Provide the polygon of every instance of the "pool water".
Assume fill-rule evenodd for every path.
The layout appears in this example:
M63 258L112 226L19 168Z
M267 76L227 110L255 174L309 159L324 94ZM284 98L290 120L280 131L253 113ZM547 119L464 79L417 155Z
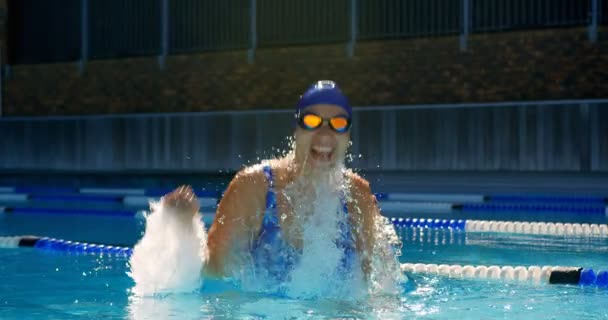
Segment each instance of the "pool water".
M404 294L400 296L378 296L359 301L323 299L309 300L296 300L257 293L243 292L225 283L207 281L199 292L188 294L170 294L159 297L138 298L129 292L134 284L128 275L127 258L40 251L36 248L0 249L0 319L268 319L506 319L608 319L608 288L582 287L575 285L555 285L454 278L416 273L407 273L410 280L404 287ZM542 236L481 233L469 233L447 230L413 229L398 229L403 244L401 262L488 265L554 265L591 267L597 270L608 270L608 238ZM113 218L113 223L98 217L52 217L52 222L35 215L19 216L6 216L0 220L0 235L15 235L28 231L23 220L29 220L34 231L45 232L39 228L51 228L57 237L80 240L86 234L87 240L105 238L105 242L131 244L141 235L141 223L133 219ZM40 227L40 220L52 226Z

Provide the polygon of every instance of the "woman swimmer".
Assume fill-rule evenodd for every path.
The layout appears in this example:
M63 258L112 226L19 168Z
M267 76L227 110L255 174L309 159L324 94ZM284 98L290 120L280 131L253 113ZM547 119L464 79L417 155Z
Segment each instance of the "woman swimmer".
M242 257L252 257L254 265L265 270L265 274L281 281L286 279L286 274L297 263L303 247L307 245L303 236L303 220L297 217L310 215L318 200L314 190L321 185L339 184L341 190L334 195L343 203L339 207L345 217L337 223L335 244L342 254L338 264L343 267L355 267L369 278L372 252L374 244L374 224L379 212L375 198L367 181L355 173L344 169L344 163L349 143L352 111L346 98L333 81L318 81L302 95L296 107L295 116L297 123L295 131L294 149L289 155L245 168L238 172L227 188L218 206L214 221L208 233L208 258L203 268L205 277L215 277L230 276L242 261ZM193 217L198 214L199 206L197 199L190 187L183 186L163 197L164 205L172 209L186 223L191 223Z

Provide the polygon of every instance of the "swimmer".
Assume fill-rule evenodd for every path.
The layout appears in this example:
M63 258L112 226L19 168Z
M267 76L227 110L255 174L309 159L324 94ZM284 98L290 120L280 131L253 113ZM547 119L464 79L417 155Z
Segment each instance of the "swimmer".
M340 265L359 269L360 273L369 278L374 240L374 222L379 213L376 200L367 181L357 174L343 167L350 142L352 111L346 97L333 81L317 81L301 96L295 108L295 126L293 150L288 155L247 167L239 171L229 184L219 204L207 238L208 258L203 267L203 277L221 277L230 276L245 263L242 257L249 257L258 268L266 269L266 273L285 281L288 270L293 269L305 244L302 216L309 216L317 203L315 189L322 185L338 185L342 188L335 193L336 203L340 203L338 214L344 215L335 231L335 242L341 253ZM195 195L190 187L182 186L162 198L166 206L172 208L184 223L191 223L198 213L199 205Z

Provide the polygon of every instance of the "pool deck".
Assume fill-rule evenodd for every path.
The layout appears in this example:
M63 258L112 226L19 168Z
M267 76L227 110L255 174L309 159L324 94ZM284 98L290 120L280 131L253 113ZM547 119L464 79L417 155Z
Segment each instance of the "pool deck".
M483 194L481 195L522 193L601 196L608 197L608 172L584 173L561 172L464 172L446 171L442 172L432 171L378 171L374 172L360 172L362 176L368 179L374 192L433 193ZM59 172L55 171L43 172L5 172L0 172L0 186L28 185L39 186L62 186L73 187L140 188L162 187L166 188L184 184L202 187L213 185L220 189L226 186L235 173L187 172L123 172L119 173L101 172Z
M439 193L491 194L522 193L572 195L579 195L608 196L608 173L575 173L501 172L369 172L361 174L370 181L372 188L375 192Z

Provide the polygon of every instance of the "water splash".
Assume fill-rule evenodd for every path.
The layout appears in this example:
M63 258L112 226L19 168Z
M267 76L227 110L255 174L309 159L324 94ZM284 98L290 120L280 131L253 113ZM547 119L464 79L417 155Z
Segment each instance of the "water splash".
M360 255L356 256L355 266L348 272L342 267L343 249L337 245L336 238L341 232L340 225L346 223L350 216L344 214L341 199L352 200L352 195L345 191L351 189L349 176L350 172L340 165L312 178L302 176L286 186L281 192L292 210L281 213L281 219L293 218L292 227L287 232L296 234L300 241L301 254L286 283L281 284L281 291L291 298L304 298L331 297L343 299L358 299L368 294L377 295L399 295L407 278L401 272L398 259L401 245L392 224L384 217L377 214L374 225L374 244L372 252L363 252L363 256L370 256L371 268L369 286L365 284ZM178 220L175 213L165 207L161 199L161 203L151 203L152 213L146 217L146 229L144 235L135 247L129 263L131 270L128 274L136 282L132 292L138 295L152 295L170 292L191 292L200 289L202 281L200 271L208 257L205 228L201 220L196 217L191 224ZM249 252L242 252L243 267L235 271L231 280L236 280L244 291L264 291L264 279L256 278L250 270L253 266ZM282 159L290 163L293 152ZM355 221L357 225L361 225L360 221Z
M290 200L299 225L302 226L302 253L299 264L294 268L290 281L286 286L288 296L302 298L326 297L357 298L361 296L363 285L363 278L359 262L356 263L352 270L346 270L342 265L344 250L337 245L336 238L341 233L340 224L346 224L348 217L343 210L341 199L345 184L341 170L334 170L325 176L326 180L307 181L303 179L288 187L285 193ZM314 191L307 193L301 191L308 187Z
M165 206L162 202L151 202L151 215L146 216L146 229L143 237L135 246L129 262L130 272L126 273L136 282L132 292L137 295L156 295L171 292L191 292L199 289L201 285L201 271L203 264L208 258L207 237L203 223L197 214L190 223L179 220L177 214Z
M371 264L370 285L369 290L372 295L401 295L403 292L403 284L408 280L401 270L398 258L401 254L402 243L397 235L393 224L385 216L377 215L374 224L374 242L373 251L371 257Z

